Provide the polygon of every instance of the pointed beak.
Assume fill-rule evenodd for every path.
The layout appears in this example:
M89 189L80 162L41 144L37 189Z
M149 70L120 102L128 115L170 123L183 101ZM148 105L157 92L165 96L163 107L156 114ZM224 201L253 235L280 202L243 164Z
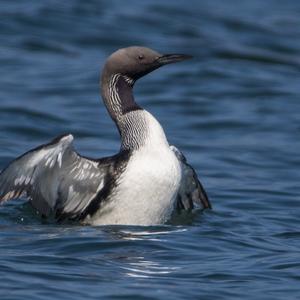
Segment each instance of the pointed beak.
M191 57L193 56L182 54L166 54L159 57L158 57L157 61L160 65L164 65L178 62L189 59L193 58Z

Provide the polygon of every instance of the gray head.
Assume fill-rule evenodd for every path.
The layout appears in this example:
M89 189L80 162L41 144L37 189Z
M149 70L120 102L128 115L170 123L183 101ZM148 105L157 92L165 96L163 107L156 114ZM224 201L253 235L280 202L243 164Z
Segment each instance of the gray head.
M180 54L167 54L163 55L151 49L145 47L135 46L124 48L120 49L115 52L108 58L104 68L102 76L102 80L106 77L115 74L120 74L129 78L135 81L143 76L164 65L172 63L179 62L183 60L191 58L191 56Z

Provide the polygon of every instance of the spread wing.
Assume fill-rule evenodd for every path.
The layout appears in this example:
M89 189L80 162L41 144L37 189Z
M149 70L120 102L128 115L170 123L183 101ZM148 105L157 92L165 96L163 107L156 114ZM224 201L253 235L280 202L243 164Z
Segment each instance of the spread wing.
M92 201L104 186L105 180L105 171L109 163L92 160L82 157L75 152L72 145L73 135L66 135L57 138L48 144L43 145L26 153L13 161L0 173L0 202L2 202L25 195L30 199L34 207L43 215L47 216L52 212L56 213L56 217L60 218L62 217L75 218L81 215L89 206Z
M170 147L177 157L181 164L182 170L182 178L180 188L177 197L177 207L180 211L182 209L189 210L193 209L195 204L201 205L204 209L207 208L211 208L211 205L207 195L202 185L199 180L195 171L192 166L188 164L186 159L184 155L174 146L170 146Z

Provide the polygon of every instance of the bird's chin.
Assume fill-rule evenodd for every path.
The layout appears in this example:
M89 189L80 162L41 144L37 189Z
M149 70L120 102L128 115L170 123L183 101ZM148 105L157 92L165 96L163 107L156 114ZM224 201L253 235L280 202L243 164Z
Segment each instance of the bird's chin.
M157 65L154 65L150 68L148 68L145 70L139 72L133 75L132 78L134 78L135 81L139 79L161 67L161 65L159 64L155 64Z

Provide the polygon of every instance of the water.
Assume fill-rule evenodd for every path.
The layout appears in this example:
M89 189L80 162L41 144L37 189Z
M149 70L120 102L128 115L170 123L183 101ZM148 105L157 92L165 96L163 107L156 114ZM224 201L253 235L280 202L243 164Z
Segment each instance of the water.
M256 299L299 299L300 211L299 207L300 91L300 1L257 0L247 1L125 1L65 1L1 0L0 8L0 168L4 167L14 157L65 132L74 133L76 148L84 155L99 157L115 153L119 146L118 134L99 99L98 88L99 71L107 55L119 47L138 44L148 46L162 52L177 52L194 55L194 60L163 68L137 83L135 91L138 102L155 115L164 127L171 143L181 149L198 172L213 204L213 210L195 214L186 224L170 225L155 227L96 227L72 225L58 225L41 220L27 203L15 200L0 207L0 283L1 299Z

